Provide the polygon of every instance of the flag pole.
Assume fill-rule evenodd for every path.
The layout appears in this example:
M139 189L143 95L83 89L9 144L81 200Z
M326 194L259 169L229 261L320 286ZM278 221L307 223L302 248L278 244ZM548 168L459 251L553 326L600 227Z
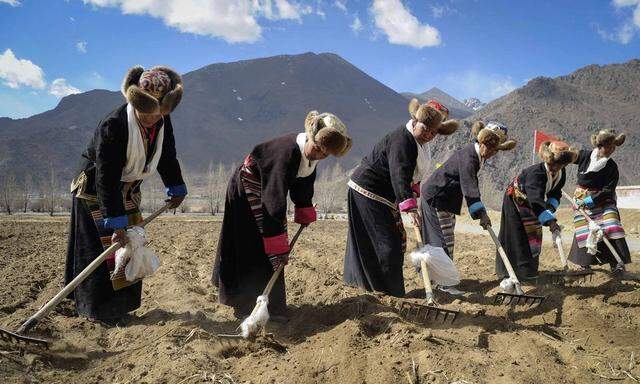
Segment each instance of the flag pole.
M532 151L532 161L531 165L534 165L535 163L535 150L537 139L537 130L538 129L534 130L534 137Z

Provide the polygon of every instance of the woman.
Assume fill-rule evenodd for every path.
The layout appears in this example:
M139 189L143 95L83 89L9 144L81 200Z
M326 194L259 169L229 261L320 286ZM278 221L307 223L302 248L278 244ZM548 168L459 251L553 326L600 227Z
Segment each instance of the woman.
M410 213L415 226L420 224L414 190L419 190L418 186L428 165L425 152L426 144L438 134L449 135L457 129L458 123L454 120L447 120L448 110L438 102L432 101L422 105L414 98L409 104L409 112L411 117L408 122L386 135L362 161L350 178L348 192L349 224L346 253L344 263L344 280L347 284L357 286L368 291L376 291L399 297L405 294L402 268L405 249L405 235L400 212Z
M172 209L179 206L187 193L177 158L170 114L180 102L183 92L181 76L168 67L155 67L146 71L137 65L128 71L122 86L122 92L127 102L106 116L99 124L87 148L82 154L80 170L70 186L73 196L66 264L65 280L67 284L100 254L113 243L126 244L125 228L142 221L140 210L141 193L140 188L143 181L157 170L166 186ZM128 283L123 276L118 276L112 281L109 276L115 265L113 253L107 260L76 288L73 295L79 315L113 324L130 312L138 308L141 302L142 282Z
M223 223L220 235L212 279L213 284L219 288L219 303L234 307L236 317L243 318L249 314L273 273L281 263L287 264L290 249L287 234L287 194L295 205L294 221L304 226L316 221L316 211L312 204L317 163L329 155L342 156L351 148L351 140L347 135L346 126L333 114L310 111L305 120L305 133L289 134L257 145L245 159L243 163L235 172L228 185ZM283 321L286 317L285 273L279 276L272 290L268 306L271 319Z
M619 180L619 174L617 164L611 157L617 146L624 144L626 134L617 132L611 129L605 129L590 137L594 150L581 150L575 163L578 164L577 186L574 195L576 203L587 212L590 218L599 224L608 240L621 258L624 264L631 263L630 253L625 238L625 233L620 220L620 216L617 206L615 191ZM588 222L582 214L576 211L574 219L575 234L569 257L570 260L586 269L591 265L609 263L613 272L621 272L617 267L617 262L614 256L604 242L599 242L590 250L587 246L587 241L590 232Z
M472 133L475 138L473 142L458 150L440 167L433 173L422 187L421 200L422 222L421 230L424 243L437 247L442 247L453 260L455 215L460 215L463 197L466 201L471 217L475 220L480 219L480 225L485 229L492 225L481 199L478 181L478 173L486 160L490 159L499 151L510 150L514 148L516 144L514 140L507 140L508 129L505 125L494 122L485 123L477 121L472 127ZM459 295L463 292L454 287L437 287L441 290L452 294Z
M526 168L512 181L508 187L503 199L499 237L501 243L518 278L522 282L536 278L538 274L539 257L542 244L542 226L548 226L551 233L560 233L560 228L554 214L558 207L562 196L562 189L566 180L565 166L575 161L578 155L577 151L569 147L566 143L559 141L543 142L539 150L539 157L544 161ZM501 279L509 277L500 255L496 253L496 275Z

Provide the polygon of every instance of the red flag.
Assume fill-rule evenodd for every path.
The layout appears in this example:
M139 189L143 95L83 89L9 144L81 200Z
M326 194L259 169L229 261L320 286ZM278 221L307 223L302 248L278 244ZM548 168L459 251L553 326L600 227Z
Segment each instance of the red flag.
M537 153L542 143L546 141L550 141L559 140L558 138L552 135L546 134L540 131L536 130L534 132L534 153Z

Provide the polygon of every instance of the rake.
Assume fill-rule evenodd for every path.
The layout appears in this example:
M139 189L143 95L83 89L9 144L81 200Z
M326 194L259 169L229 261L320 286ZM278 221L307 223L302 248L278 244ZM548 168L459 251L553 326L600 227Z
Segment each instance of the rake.
M13 332L0 328L0 339L6 340L17 343L33 344L48 348L49 342L45 340L29 337L25 334L35 327L41 319L64 299L96 269L103 263L107 256L121 248L120 243L114 243L95 259L67 285L33 315L24 322L16 332ZM135 226L144 227L169 208L170 204L166 204Z
M618 274L623 275L625 272L625 266L620 256L613 246L609 241L605 234L602 238L608 248L613 255L616 260L617 264L614 270L614 274ZM562 190L563 196L568 200L569 200L574 210L576 210L585 217L586 220L591 223L595 223L595 221L581 208L576 204L574 200L569 194Z
M567 258L564 249L560 230L553 234L555 244L558 251L563 271L550 272L546 274L554 284L563 284L567 278L577 281L582 282L589 280L591 280L594 273L588 270L580 271L571 270L568 265Z
M403 301L400 305L399 309L402 315L408 318L420 318L426 321L433 315L433 321L437 321L442 315L442 322L446 323L449 319L453 325L460 311L443 308L435 301L427 264L425 260L421 258L420 262L422 279L424 284L425 294L425 304L420 304ZM417 241L417 249L419 250L423 245L421 233L419 228L414 226L414 229Z
M257 302L251 313L241 324L238 328L242 332L239 334L218 334L217 336L221 338L234 339L243 339L254 338L257 332L261 330L269 319L268 306L268 298L275 283L284 269L284 264L280 264L277 270L273 273L262 294L257 298ZM300 225L289 246L291 252L302 231L307 225Z
M508 305L512 304L517 305L527 305L531 306L536 303L541 304L546 298L545 296L529 295L525 294L508 258L500 242L490 225L486 229L489 233L498 250L498 252L508 272L510 280L515 284L515 293L500 292L495 296L494 303Z

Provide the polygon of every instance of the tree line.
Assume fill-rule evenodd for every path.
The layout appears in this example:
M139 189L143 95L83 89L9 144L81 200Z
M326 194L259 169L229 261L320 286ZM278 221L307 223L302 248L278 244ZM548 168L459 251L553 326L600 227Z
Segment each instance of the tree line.
M17 213L45 213L51 215L68 212L71 210L70 178L60 176L52 166L45 175L38 176L28 173L17 174L10 172L0 173L0 212L10 215ZM205 172L192 172L183 166L183 176L189 189L189 194L182 205L173 213L196 213L214 215L219 215L223 212L228 182L238 165L234 164L229 165L211 162ZM339 163L320 169L316 177L314 200L318 212L321 217L329 217L333 214L346 213L346 192L348 175ZM165 188L157 174L142 182L142 210L148 212L154 211L162 206L166 198ZM289 204L290 214L293 209L293 204Z

